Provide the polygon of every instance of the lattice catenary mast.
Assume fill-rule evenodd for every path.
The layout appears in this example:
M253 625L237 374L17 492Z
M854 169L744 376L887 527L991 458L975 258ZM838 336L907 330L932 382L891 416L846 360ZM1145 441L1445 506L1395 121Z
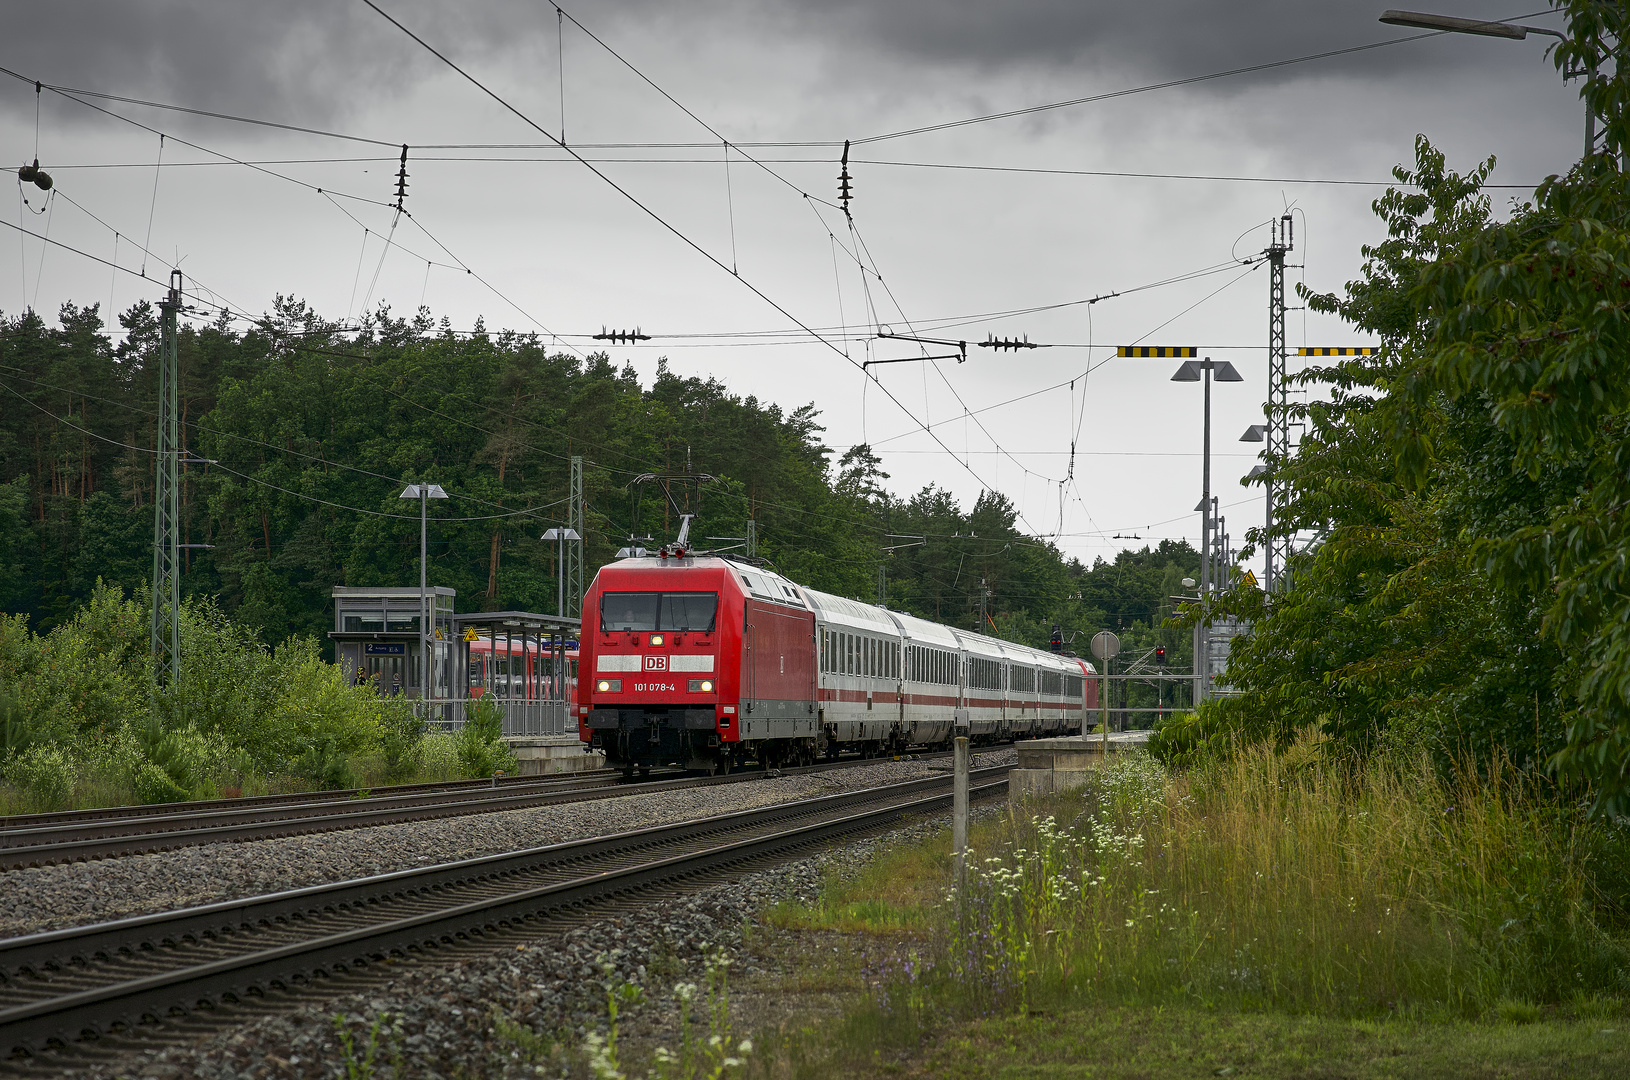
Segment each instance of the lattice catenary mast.
M585 499L583 487L583 457L574 455L570 457L570 488L568 518L569 529L575 532L580 539L567 542L565 557L565 615L580 618L583 597L586 591L585 546L586 529L585 522Z
M1264 253L1270 266L1269 307L1268 390L1266 409L1266 464L1265 559L1264 590L1271 594L1279 587L1281 575L1289 553L1289 539L1273 535L1277 496L1275 470L1289 455L1288 383L1285 317L1286 311L1284 276L1286 254L1293 249L1293 217L1288 213L1271 226L1270 244Z
M180 446L179 432L177 322L181 301L181 272L172 270L169 292L160 304L162 341L159 362L158 396L159 412L155 466L154 505L155 509L150 646L157 675L173 687L180 674L180 535L179 476Z

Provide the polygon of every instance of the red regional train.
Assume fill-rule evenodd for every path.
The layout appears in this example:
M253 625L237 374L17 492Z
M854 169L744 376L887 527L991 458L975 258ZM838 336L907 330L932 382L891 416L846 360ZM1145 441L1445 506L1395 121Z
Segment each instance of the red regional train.
M751 759L768 766L807 763L850 749L875 754L947 744L960 728L979 742L1079 732L1087 711L1097 708L1097 671L1084 660L1045 652L809 589L747 561L680 550L625 558L601 568L584 599L577 698L579 737L628 772L677 763L693 769L725 770Z

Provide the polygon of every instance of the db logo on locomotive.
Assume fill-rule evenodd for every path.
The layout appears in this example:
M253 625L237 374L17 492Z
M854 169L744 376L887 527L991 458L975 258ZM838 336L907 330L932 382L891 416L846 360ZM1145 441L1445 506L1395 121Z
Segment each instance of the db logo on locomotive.
M649 671L666 671L668 667L668 658L665 656L644 656L644 670Z

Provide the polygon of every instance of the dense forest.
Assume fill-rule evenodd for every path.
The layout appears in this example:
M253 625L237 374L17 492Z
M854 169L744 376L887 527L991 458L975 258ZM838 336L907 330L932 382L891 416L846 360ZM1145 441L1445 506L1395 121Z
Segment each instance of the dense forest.
M676 507L697 512L695 536L742 537L753 519L762 555L791 577L829 591L875 601L881 565L889 606L972 629L986 588L985 631L1043 647L1055 622L1078 645L1104 626L1139 640L1161 638L1185 664L1188 634L1158 630L1180 579L1198 566L1192 548L1172 541L1090 568L1064 557L1049 540L1023 535L1007 497L988 491L967 509L937 486L904 498L888 491L878 457L862 445L833 460L813 404L790 409L733 394L716 380L676 376L663 362L649 387L603 354L574 355L515 332L456 333L424 310L404 320L381 308L359 331L344 333L301 302L283 297L253 326L184 320L179 336L180 410L186 458L182 515L188 547L183 593L212 597L226 615L275 643L293 635L321 636L330 626L332 585L410 585L417 581L418 516L398 495L404 482L438 482L453 498L431 506L429 580L458 590L459 610L555 609L555 548L537 539L545 527L566 521L570 456L584 457L588 563L592 573L635 533L671 540ZM159 311L142 302L120 316L124 334L107 334L98 307L64 306L54 327L32 312L0 320L0 501L0 610L28 615L36 632L61 625L86 603L100 578L134 595L150 577ZM672 502L638 475L692 471L716 477L713 483L674 486ZM888 534L924 537L924 544L884 554Z

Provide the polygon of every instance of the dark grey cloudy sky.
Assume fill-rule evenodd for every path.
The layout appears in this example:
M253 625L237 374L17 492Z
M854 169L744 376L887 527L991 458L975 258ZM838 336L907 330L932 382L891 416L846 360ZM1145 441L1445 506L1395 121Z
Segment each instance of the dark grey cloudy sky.
M1497 154L1496 182L1531 183L1572 163L1581 140L1581 106L1545 57L1546 42L1443 37L1087 105L857 146L855 224L882 281L861 281L842 216L801 196L833 197L836 151L818 145L755 149L763 169L735 158L727 173L719 146L603 149L602 143L710 143L711 136L570 23L561 39L553 6L513 0L379 2L549 131L559 131L650 209L811 326L850 325L839 352L805 341L717 336L788 328L788 321L558 150L430 150L432 144L541 144L544 140L358 1L59 0L13 11L0 64L33 80L413 144L411 210L384 251L394 155L380 148L102 101L111 112L233 158L282 162L254 171L168 140L160 170L153 133L47 92L36 131L33 84L0 79L0 141L20 163L38 151L65 196L39 217L18 202L8 220L155 277L171 262L235 307L261 312L278 292L303 296L333 319L385 302L400 312L424 303L456 324L546 328L579 349L601 325L640 325L660 336L646 347L613 349L648 378L661 355L680 372L720 377L741 393L823 408L831 446L872 441L901 492L937 481L967 500L989 485L1019 501L1029 525L1085 559L1115 551L1114 533L1193 537L1200 403L1159 363L1106 360L1114 343L1201 344L1233 359L1249 381L1218 392L1217 477L1235 535L1260 515L1260 496L1233 483L1252 463L1234 434L1259 417L1265 370L1265 274L1243 268L1136 293L1127 290L1261 250L1268 220L1294 208L1299 239L1292 277L1329 290L1356 276L1360 245L1380 235L1368 205L1381 187L1306 183L1310 179L1384 181L1424 132L1462 169ZM683 5L607 0L567 11L733 142L842 140L1410 36L1376 21L1384 2L964 0L711 0ZM0 311L54 310L65 300L124 308L156 286L5 230L0 239ZM953 337L1023 334L1061 347L1013 356L974 351L968 364L892 365L867 382L853 363L900 347L866 341L865 324L942 326ZM1354 344L1345 327L1293 311L1292 344ZM1511 18L1527 13L1468 0L1419 0L1444 14ZM1259 178L1253 181L999 172L990 167ZM989 314L1113 293L1119 298L1004 318ZM489 284L444 266L462 261ZM954 456L919 430L927 422ZM150 256L132 247L151 230Z

